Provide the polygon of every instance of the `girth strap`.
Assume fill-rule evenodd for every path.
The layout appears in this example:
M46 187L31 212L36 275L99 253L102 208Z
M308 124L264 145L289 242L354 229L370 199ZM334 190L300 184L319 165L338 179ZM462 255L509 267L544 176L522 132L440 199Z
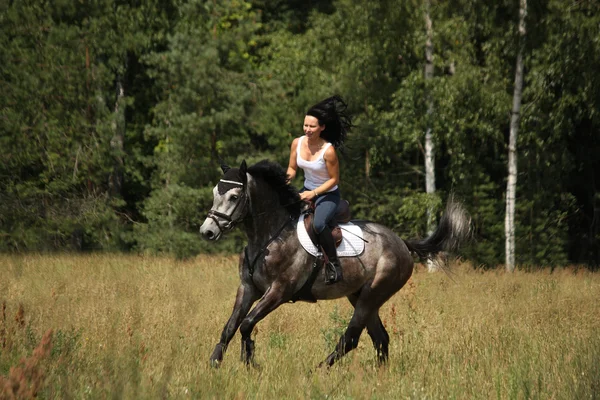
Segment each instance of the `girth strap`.
M295 293L289 301L293 303L300 300L310 302L316 303L317 301L312 294L312 287L314 284L323 264L322 260L315 256L315 260L313 262L311 273L309 277L302 287Z

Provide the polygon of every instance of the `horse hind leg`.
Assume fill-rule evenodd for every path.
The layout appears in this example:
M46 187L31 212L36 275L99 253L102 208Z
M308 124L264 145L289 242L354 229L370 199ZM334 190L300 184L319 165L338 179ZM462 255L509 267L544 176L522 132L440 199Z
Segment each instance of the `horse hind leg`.
M385 363L388 361L389 353L389 336L378 314L379 310L376 310L367 323L366 328L377 354L377 358L380 365ZM355 308L359 295L355 294L347 297L348 299Z
M380 365L387 363L389 356L389 335L386 330L378 314L376 314L370 321L367 326L367 330L372 340L377 353L378 361Z
M326 366L330 367L338 360L346 354L357 347L362 332L367 325L376 313L380 306L379 302L374 304L364 299L362 293L361 295L356 303L355 310L347 329L341 337L334 351L319 366Z
M360 336L365 327L369 326L371 338L375 337L374 344L381 355L379 359L387 359L388 353L389 336L385 330L378 316L378 310L384 303L406 283L412 272L412 259L410 259L410 269L398 268L398 259L383 257L379 260L377 268L381 273L377 279L364 285L357 297L355 303L355 310L346 332L342 336L335 349L321 365L331 366L340 358L357 347Z
M352 350L357 347L360 336L365 327L368 316L362 312L358 312L358 314L356 309L346 330L340 339L334 351L327 357L325 361L320 364L319 367L326 366L330 367L339 359Z

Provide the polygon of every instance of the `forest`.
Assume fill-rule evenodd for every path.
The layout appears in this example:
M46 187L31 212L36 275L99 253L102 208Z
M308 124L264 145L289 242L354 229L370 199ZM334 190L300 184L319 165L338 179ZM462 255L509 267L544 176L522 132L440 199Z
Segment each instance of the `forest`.
M308 106L337 93L348 103L355 125L340 156L342 195L350 201L354 217L382 222L404 238L426 237L429 208L439 216L450 193L463 202L473 219L473 239L460 255L477 267L495 268L505 263L505 222L509 144L517 56L522 50L523 88L516 146L515 254L518 267L582 265L595 270L600 264L600 4L595 0L528 0L525 35L519 35L519 1L431 0L142 0L135 1L5 0L0 3L0 252L86 251L164 253L183 258L215 252L240 252L246 239L238 229L216 245L201 240L197 232L212 204L212 189L220 177L219 159L233 166L270 159L287 166L291 141L302 134L302 122ZM431 132L436 192L425 191L425 132ZM427 40L432 51L432 75L425 76ZM301 176L293 184L301 187Z

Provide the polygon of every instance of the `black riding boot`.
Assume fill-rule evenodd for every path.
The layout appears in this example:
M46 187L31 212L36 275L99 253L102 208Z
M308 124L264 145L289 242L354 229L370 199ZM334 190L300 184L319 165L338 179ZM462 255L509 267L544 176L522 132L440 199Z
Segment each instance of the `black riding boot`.
M342 269L339 261L337 255L335 243L329 226L326 226L324 230L318 235L319 241L329 261L326 265L325 272L326 279L325 284L332 284L341 281L343 277L342 274Z

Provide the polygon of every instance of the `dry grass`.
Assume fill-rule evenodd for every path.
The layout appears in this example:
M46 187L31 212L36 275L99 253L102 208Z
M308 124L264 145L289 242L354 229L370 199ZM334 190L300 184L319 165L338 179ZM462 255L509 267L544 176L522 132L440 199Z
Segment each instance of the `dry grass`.
M327 356L352 311L346 300L308 304L284 305L257 326L256 338L258 370L246 369L239 361L239 334L234 338L220 370L212 370L207 362L230 312L238 283L236 257L203 257L184 262L163 258L114 255L27 255L23 256L0 256L0 303L5 302L0 319L0 388L12 379L41 398L281 398L292 399L317 398L461 398L539 398L544 399L597 398L600 391L600 275L574 269L511 274L475 271L466 266L456 266L452 280L442 273L430 274L418 269L406 286L380 312L391 338L389 365L378 368L369 337L365 333L358 348L328 372L313 368ZM35 375L23 372L35 360ZM44 332L53 330L52 343Z

